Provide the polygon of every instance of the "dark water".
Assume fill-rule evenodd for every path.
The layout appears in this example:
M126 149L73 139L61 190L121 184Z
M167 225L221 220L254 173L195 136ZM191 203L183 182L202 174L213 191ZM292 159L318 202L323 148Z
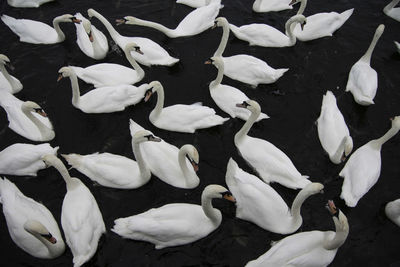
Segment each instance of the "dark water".
M324 207L325 201L332 198L348 217L350 228L348 239L339 250L331 266L400 266L399 244L400 229L386 218L383 211L385 203L400 197L400 137L396 136L382 147L382 169L379 181L360 201L356 208L347 208L339 198L342 182L338 174L344 165L333 165L321 148L314 122L319 117L322 95L328 90L333 90L354 140L354 150L370 140L382 136L391 126L389 118L400 114L400 55L396 52L393 40L400 41L400 23L384 15L381 11L388 1L362 0L310 0L305 15L326 11L343 11L354 7L355 11L345 25L331 37L304 43L299 42L291 48L273 48L251 47L231 35L224 56L245 53L259 57L275 68L291 68L288 72L274 84L259 86L256 90L225 77L223 83L242 89L251 99L256 99L271 118L255 124L250 134L270 141L286 153L301 173L309 175L311 180L325 184L325 194L310 197L305 203L302 210L304 222L299 231L320 230L334 230L333 222ZM87 66L97 62L85 56L77 47L74 24L61 25L67 37L65 42L53 45L34 45L19 42L17 38L4 24L0 22L0 53L8 55L16 69L12 74L20 79L25 87L16 97L37 102L45 109L54 125L56 136L51 142L52 146L60 146L59 153L78 153L109 152L133 158L128 123L131 118L167 141L179 147L186 143L194 144L200 152L200 184L196 189L186 190L174 188L153 177L149 183L136 190L118 190L96 186L86 177L75 170L70 171L71 175L80 178L90 188L100 207L108 232L102 237L97 253L85 266L241 266L268 250L270 241L281 239L285 236L270 233L250 223L234 218L235 207L230 203L216 200L213 204L223 212L223 221L219 228L204 239L188 245L157 250L149 243L125 240L110 231L114 219L131 215L172 202L199 203L202 190L208 184L215 183L224 185L226 165L229 157L233 157L243 169L251 171L238 154L233 143L233 136L244 122L233 118L221 126L199 131L194 134L180 134L157 129L148 121L148 115L155 104L155 99L113 114L86 114L72 107L70 82L66 79L56 83L58 68L67 65ZM146 76L140 83L161 80L166 92L165 106L180 103L188 104L200 101L216 109L218 114L226 116L214 103L208 92L208 83L215 78L217 71L213 66L203 64L216 50L222 34L222 28L210 29L196 37L171 39L154 30L138 26L123 25L116 28L123 35L148 37L159 43L181 62L175 67L144 67ZM172 0L99 1L75 1L59 0L36 9L18 9L10 7L2 0L1 12L19 18L28 18L50 23L54 17L66 13L82 12L86 16L87 8L94 8L111 21L129 15L156 21L172 28L193 9L177 4ZM373 54L372 65L379 75L379 86L374 105L364 108L355 103L351 94L344 92L349 69L365 52L379 23L384 23L386 28ZM27 195L45 204L52 212L59 223L63 198L66 190L64 181L54 168L40 171L37 178L7 176ZM72 255L69 249L59 258L52 260L42 260L31 257L16 246L9 236L4 216L0 215L0 259L9 266L72 266ZM219 13L235 25L262 22L283 30L285 21L299 8L278 13L258 14L251 11L252 0L223 0L224 7ZM0 132L0 150L16 142L31 142L19 136L9 129ZM103 61L129 65L119 50L112 50ZM273 183L273 186L290 205L297 192ZM0 110L0 128L6 128L7 120L5 112ZM102 24L95 19L91 22L109 36ZM82 92L92 89L90 85L80 82Z

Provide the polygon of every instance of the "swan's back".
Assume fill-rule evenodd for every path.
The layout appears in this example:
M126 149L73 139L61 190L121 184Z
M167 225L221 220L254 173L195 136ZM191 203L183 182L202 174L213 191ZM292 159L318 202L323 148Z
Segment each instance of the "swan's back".
M346 91L350 91L353 95L356 102L362 104L373 104L373 100L376 94L377 89L378 85L378 81L377 72L372 68L371 68L370 64L362 60L360 60L354 64L351 69L349 74L348 81L346 87Z
M252 7L253 11L258 12L262 12L279 11L288 9L292 9L294 8L290 5L291 0L255 0Z
M280 47L285 44L289 45L289 38L283 33L275 28L265 24L255 23L250 24L239 27L232 24L229 25L231 30L238 38L249 42L249 45L255 45L269 47Z

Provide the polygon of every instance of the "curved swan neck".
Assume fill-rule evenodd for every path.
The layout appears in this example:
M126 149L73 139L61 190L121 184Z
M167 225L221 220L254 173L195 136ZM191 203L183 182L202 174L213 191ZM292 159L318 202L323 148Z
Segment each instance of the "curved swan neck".
M392 126L383 136L379 138L374 140L374 142L377 146L380 149L382 145L390 139L399 132L400 129L398 127L394 127Z
M301 3L299 9L297 13L297 15L302 14L303 14L303 13L305 9L307 4L307 0L301 0Z
M62 19L61 17L58 17L54 18L53 22L53 26L55 30L56 31L58 36L58 40L61 41L65 40L65 35L61 29L59 23L60 23Z
M129 62L136 71L138 74L138 76L140 76L144 75L144 71L136 61L133 57L131 53L134 51L129 50L128 51L124 51L126 57Z
M384 12L388 12L389 11L397 5L400 1L400 0L394 0L392 1L383 8Z
M33 122L38 129L43 139L47 139L48 135L49 128L36 117L33 115L32 111L24 107L24 105L22 105L21 108L22 112Z
M154 116L159 116L161 114L164 104L164 98L165 98L163 86L162 85L158 85L156 88L157 96L157 102L155 107L153 111L154 111Z
M251 114L245 123L242 127L236 134L234 138L236 144L237 143L243 138L243 137L247 135L252 126L259 116L261 112L261 110L256 110L253 112L251 112Z
M342 157L344 152L346 143L349 137L348 136L344 136L336 150L336 151L332 157L332 159L336 164L336 162L339 163L342 161Z
M72 104L76 107L78 107L78 105L80 97L80 91L77 77L75 73L71 72L71 73L69 77L71 82L72 92Z
M57 158L51 162L51 164L52 166L57 169L60 174L63 178L66 184L68 190L72 189L73 185L73 181L67 169L63 163Z
M135 158L138 165L141 176L141 178L147 181L148 180L151 178L151 173L144 160L142 154L140 147L141 142L138 142L132 141L132 145Z
M155 22L143 20L141 19L135 18L134 24L137 25L148 27L155 29L162 32L169 37L175 37L174 30L173 30L166 27L161 24Z
M41 225L47 230L47 228L42 225L43 224L38 221L34 220L27 220L24 225L24 230L31 234L41 242L42 242L44 246L46 246L51 256L56 256L61 254L64 250L63 246L57 245L58 244L62 244L63 241L61 240L56 240L57 244L53 244L48 240L40 235L40 234L29 229L27 226L28 225L32 223L40 224Z
M215 66L216 66L218 71L216 79L210 83L210 88L212 88L220 85L223 79L224 67L224 65L222 61L222 58L220 58L221 62L217 62Z
M103 23L103 24L106 28L110 35L116 43L117 41L116 39L121 36L114 28L111 24L106 18L96 11L92 10L91 11L91 12L93 15L95 17Z
M219 45L213 56L221 56L222 58L222 55L226 47L229 36L229 31L230 31L228 23L225 20L222 25L223 32L221 40Z
M213 223L218 224L222 221L222 216L220 211L212 206L212 198L207 194L203 194L201 200L201 202L202 208L205 214Z
M300 23L302 19L298 16L300 15L295 15L288 20L285 25L285 32L289 39L289 43L290 45L294 45L296 42L296 37L293 33L293 31L298 22L299 23Z
M336 218L334 218L335 228L335 233L334 237L330 240L326 240L323 246L325 249L329 250L333 250L338 248L344 243L347 238L349 231L348 222L347 224L347 219L343 222L342 223Z
M302 218L300 213L301 211L301 207L305 200L311 195L309 191L308 192L307 187L306 187L300 191L295 198L292 204L291 211L292 218L296 221L298 221L302 222Z
M384 26L382 25L380 25L376 30L373 38L368 49L365 54L364 54L360 60L362 60L369 64L370 64L372 54L377 43L379 39L383 33Z
M187 148L185 147L184 147L180 149L178 153L178 159L179 165L181 169L185 179L186 186L188 187L192 187L198 185L199 181L197 175L193 175L190 171L186 163L186 156L189 152Z
M15 83L13 79L9 73L8 72L5 66L3 65L5 64L0 64L0 71L3 75L5 79L9 82L12 89L15 89Z

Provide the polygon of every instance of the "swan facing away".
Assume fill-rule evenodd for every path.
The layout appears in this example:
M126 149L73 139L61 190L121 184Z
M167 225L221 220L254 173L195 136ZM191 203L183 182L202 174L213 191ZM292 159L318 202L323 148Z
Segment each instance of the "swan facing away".
M111 230L124 238L145 241L155 244L156 249L187 244L194 242L206 236L220 226L222 219L222 215L220 211L212 207L212 199L217 198L223 198L235 202L234 198L228 190L222 186L218 185L208 185L203 191L201 198L201 205L182 203L178 203L168 204L158 208L153 208L143 213L124 218L119 218L114 221L115 224Z
M42 160L41 157L47 154L51 154L55 155L60 147L51 147L49 143L45 143L36 145L23 143L17 143L11 145L0 151L0 173L3 174L25 176L37 176L38 171L47 167Z
M352 154L339 174L344 180L340 197L345 200L347 206L351 207L355 207L360 199L362 198L379 179L381 168L381 149L382 145L395 135L397 134L400 129L400 116L396 116L392 121L392 126L382 137L370 141L359 148Z
M354 99L358 104L366 106L369 105L374 104L373 100L376 94L378 85L378 78L377 73L370 65L372 53L379 39L383 33L385 26L381 23L377 28L375 32L374 36L368 49L364 55L353 65L350 71L346 87L346 92L349 91L353 94Z
M229 189L235 197L236 201L236 217L249 221L268 231L281 234L287 234L295 232L301 225L303 221L300 212L303 202L310 196L319 193L323 193L324 186L319 183L310 183L303 188L297 195L290 209L282 198L272 187L265 183L257 177L246 172L239 168L236 162L231 158L228 163L226 173L226 183Z
M76 19L73 15L66 14L54 18L53 23L53 27L41 22L27 19L16 19L7 15L2 15L1 18L4 23L17 35L19 36L21 42L25 42L35 44L52 44L61 42L65 40L65 36L60 27L58 23L65 22L69 22L80 23L80 20Z
M205 106L200 103L196 103L189 105L181 104L177 104L166 107L164 107L164 90L162 84L158 81L154 81L148 84L150 89L146 91L145 100L147 102L153 93L157 92L157 103L155 107L151 112L149 116L151 123L158 128L171 131L193 133L198 129L203 129L223 124L223 123L230 118L223 118L220 116L215 114L215 109Z
M346 240L349 233L349 227L347 218L341 211L337 211L332 200L328 202L328 207L335 225L335 231L316 231L318 230L297 233L286 237L279 241L273 243L271 248L265 253L256 259L247 263L245 267L273 267L280 266L303 267L324 267L329 265L333 260L339 248Z
M9 58L3 54L0 54L0 90L4 90L9 92L12 94L18 93L23 87L22 83L16 78L9 74L5 66L6 65L10 62Z
M57 257L64 253L65 249L65 244L63 240L57 223L50 211L42 204L26 196L11 182L5 178L0 178L0 203L2 203L3 211L6 221L9 233L16 245L29 254L37 258L52 259Z
M261 12L280 11L290 9L292 9L291 0L255 0L252 6L252 10L255 12Z
M398 226L400 227L400 199L397 199L387 203L385 206L385 213L388 218L394 223Z
M263 139L251 137L247 135L250 129L260 114L261 109L258 103L252 100L248 100L241 103L237 104L238 107L245 108L251 111L251 114L249 118L239 131L235 135L234 142L240 154L245 160L258 174L266 183L275 182L287 187L295 189L304 188L307 184L312 183L308 180L309 176L301 175L287 155L271 143Z
M65 236L66 242L72 251L74 267L79 267L89 260L96 252L99 240L102 234L106 232L101 212L94 197L88 188L77 178L71 177L68 172L68 171L60 159L53 155L45 155L42 160L49 166L56 168L63 178L66 183L67 191L63 201L61 215L61 223Z
M317 126L319 139L323 148L328 154L331 161L336 164L340 164L351 152L353 148L353 141L351 137L343 116L338 108L336 103L336 99L334 95L331 91L327 91L323 97L320 116L317 120Z
M48 2L55 1L53 0L7 0L8 5L18 8L37 8L41 5Z
M92 180L104 186L113 188L124 189L132 189L137 188L147 183L151 177L150 171L146 165L140 152L139 145L143 142L149 141L160 142L162 139L154 137L149 131L139 131L132 137L132 146L136 148L134 154L137 161L135 161L126 157L109 153L97 153L86 155L74 154L62 155L73 168L84 174Z
M384 7L383 12L388 16L400 22L400 7L395 8L395 7L400 1L400 0L392 0L391 2Z

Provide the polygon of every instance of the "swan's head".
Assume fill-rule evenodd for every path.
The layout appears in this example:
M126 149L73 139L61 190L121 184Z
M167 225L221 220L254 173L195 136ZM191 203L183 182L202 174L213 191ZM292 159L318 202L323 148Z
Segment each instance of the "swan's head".
M41 157L42 161L45 163L46 167L58 165L60 161L62 163L60 159L55 155L51 154L46 154Z
M286 23L288 25L289 25L293 22L300 23L301 29L303 30L305 25L306 25L307 20L305 16L301 14L297 14L299 15L295 15L289 19Z
M183 145L180 150L181 151L186 154L186 157L189 161L193 167L194 171L197 172L199 168L198 166L199 162L199 154L197 150L193 145L187 144L185 145Z
M224 17L219 17L215 19L214 24L212 28L218 27L222 27L224 25L228 25L228 22L226 18Z
M142 55L143 55L143 53L140 49L140 48L136 43L132 42L130 43L128 43L125 47L125 51L129 53L132 51L134 51Z
M44 117L47 117L47 115L44 111L37 103L30 101L26 101L22 104L21 109L24 110L25 110L29 112L34 112Z
M46 240L52 244L56 244L57 242L56 237L55 239L52 235L43 224L38 221L34 220L27 220L24 224L24 229L31 234L39 238L40 237Z
M202 193L202 199L209 198L223 198L227 200L235 203L236 201L235 199L229 190L222 186L214 184L213 184L206 186Z
M323 185L320 183L309 183L301 190L309 193L307 194L313 195L319 193L323 193L324 185Z
M94 16L95 16L96 11L94 9L90 8L87 10L87 13L89 17L90 18Z
M135 143L139 143L143 142L148 141L160 142L162 140L159 138L154 136L150 131L144 130L139 130L133 135L132 142Z
M75 23L80 24L81 20L76 18L76 17L70 14L67 14L63 15L56 18L59 18L61 22L71 22Z
M125 16L123 20L125 24L129 24L134 25L137 23L137 18L136 18L132 16Z
M392 124L392 128L399 129L400 129L400 116L395 116L397 117L391 118Z
M160 82L158 81L153 81L148 84L148 88L145 94L145 96L144 101L147 102L154 93L155 92L163 88Z
M334 223L337 231L347 232L349 231L349 227L347 218L344 213L337 209L333 201L332 200L328 200L328 204L327 202L326 207L328 209L330 213L333 217Z
M237 107L245 108L249 110L253 113L254 112L261 112L261 108L259 104L256 101L252 100L247 100L240 103L236 104Z
M213 56L215 57L211 57L209 60L205 61L205 64L212 64L218 68L221 66L223 66L224 63L221 57L217 56Z
M58 81L59 81L63 78L65 77L69 77L73 75L74 73L72 68L68 67L63 67L59 69L58 74L59 72L59 76L57 80Z
M9 58L5 55L4 54L0 54L0 64L5 65L10 62Z
M82 22L83 26L83 27L89 38L90 42L93 42L93 38L92 31L91 22L88 20L86 20Z

